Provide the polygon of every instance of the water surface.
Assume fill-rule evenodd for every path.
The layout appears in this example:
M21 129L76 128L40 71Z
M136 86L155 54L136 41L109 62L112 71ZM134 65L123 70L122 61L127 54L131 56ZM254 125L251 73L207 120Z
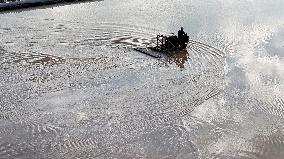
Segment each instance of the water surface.
M235 0L204 1L184 0L173 1L159 0L104 0L106 1L84 3L48 8L40 8L0 13L0 110L0 158L193 158L240 158L262 158L281 159L284 155L284 113L283 85L284 69L283 61L284 51L284 2L280 0L269 1ZM186 51L173 56L156 59L134 51L132 47L144 47L152 44L156 34L176 32L182 25L191 38Z

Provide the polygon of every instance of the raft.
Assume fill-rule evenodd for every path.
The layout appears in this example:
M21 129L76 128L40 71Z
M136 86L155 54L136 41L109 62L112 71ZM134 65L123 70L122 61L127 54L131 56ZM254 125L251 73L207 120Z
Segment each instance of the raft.
M135 50L142 53L150 56L156 58L161 58L163 56L163 52L157 51L155 48L151 47L141 48L143 47L137 47L139 48L134 48L134 50Z

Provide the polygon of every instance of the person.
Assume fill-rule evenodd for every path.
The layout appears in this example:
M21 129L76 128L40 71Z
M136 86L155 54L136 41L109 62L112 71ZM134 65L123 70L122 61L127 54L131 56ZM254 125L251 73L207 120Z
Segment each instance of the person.
M180 28L182 29L178 31L178 38L181 42L184 37L185 33L183 30L183 27Z
M178 31L178 36L179 44L181 48L185 48L186 46L187 41L188 43L188 37L186 33L184 32L183 27L180 28L182 29Z

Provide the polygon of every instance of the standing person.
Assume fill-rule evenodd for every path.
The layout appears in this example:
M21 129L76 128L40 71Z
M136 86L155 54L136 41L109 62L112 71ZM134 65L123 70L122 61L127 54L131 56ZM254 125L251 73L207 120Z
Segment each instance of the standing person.
M186 40L185 41L186 36L185 38L186 35L183 29L183 27L180 28L182 29L178 31L178 37L179 45L183 48L185 44L184 44Z
M180 28L182 29L178 31L178 39L181 40L183 39L185 32L183 31L183 27Z

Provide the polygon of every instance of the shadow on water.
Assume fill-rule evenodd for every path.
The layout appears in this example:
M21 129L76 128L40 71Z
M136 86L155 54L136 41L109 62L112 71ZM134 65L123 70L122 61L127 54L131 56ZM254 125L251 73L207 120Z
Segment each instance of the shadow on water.
M184 66L187 61L188 61L189 57L189 55L187 49L184 49L176 51L174 53L169 56L168 55L167 62L171 64L175 63L179 68L183 68L186 66Z
M104 1L102 0L36 0L34 1L18 1L7 3L0 3L0 14L14 12L19 12L31 10L40 9L44 9L56 7L68 5L82 3L92 2L99 1Z

